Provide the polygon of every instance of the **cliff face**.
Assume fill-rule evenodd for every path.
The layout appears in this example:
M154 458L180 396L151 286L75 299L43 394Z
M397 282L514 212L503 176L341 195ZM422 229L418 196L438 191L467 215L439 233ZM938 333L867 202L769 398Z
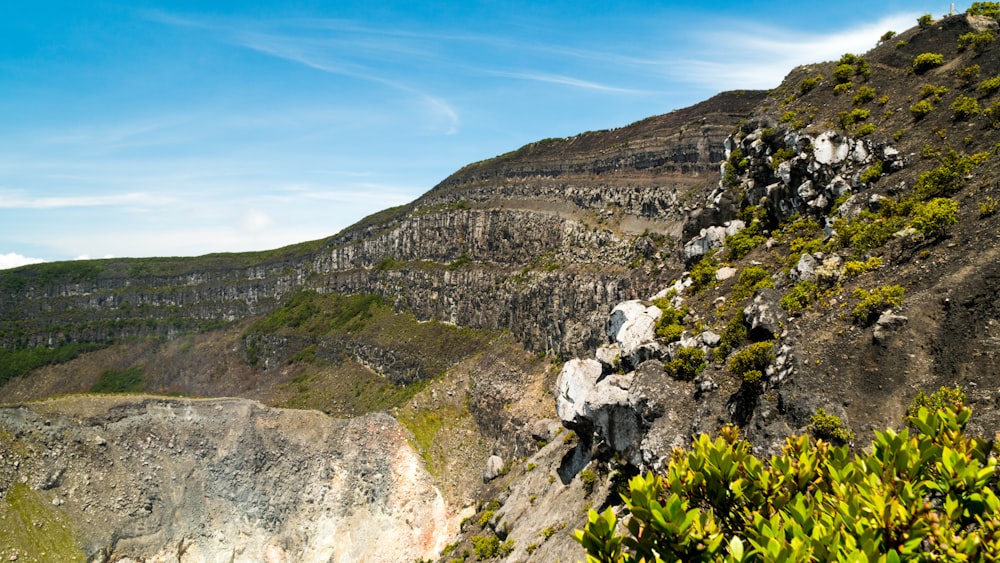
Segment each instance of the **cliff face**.
M723 151L722 140L762 96L756 92L723 94L698 106L614 130L537 143L510 154L463 169L411 205L370 218L327 241L257 255L215 256L188 259L114 260L55 267L48 265L0 273L0 345L7 347L52 345L69 340L91 341L209 329L226 322L273 310L289 292L308 287L345 293L378 292L424 319L440 319L466 326L511 330L529 349L576 353L596 344L599 337L593 322L611 303L646 293L652 287L650 277L638 275L627 267L652 256L656 243L636 237L646 231L678 235L686 213L678 198L693 187L713 184Z

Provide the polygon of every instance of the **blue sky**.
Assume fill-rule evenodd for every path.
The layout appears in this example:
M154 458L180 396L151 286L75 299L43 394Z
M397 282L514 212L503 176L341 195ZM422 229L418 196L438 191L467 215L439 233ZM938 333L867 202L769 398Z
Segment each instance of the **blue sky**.
M774 87L794 65L833 59L845 52L865 53L886 30L904 31L923 13L944 14L950 6L943 2L639 2L501 2L289 1L280 2L36 1L0 5L0 268L37 260L138 256L190 256L213 252L261 250L329 236L374 211L411 201L463 165L507 152L535 140L619 126L692 104L726 89Z

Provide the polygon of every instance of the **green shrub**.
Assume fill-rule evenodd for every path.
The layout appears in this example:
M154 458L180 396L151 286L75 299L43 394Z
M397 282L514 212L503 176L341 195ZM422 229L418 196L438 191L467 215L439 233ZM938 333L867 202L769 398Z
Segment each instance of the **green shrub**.
M656 322L655 332L659 337L665 339L668 343L679 340L685 328L683 322L685 317L688 313L687 307L683 307L676 309L670 305L669 299L654 300L654 303L662 312L660 319Z
M976 53L981 53L995 41L995 36L993 32L987 29L980 32L969 32L959 36L957 47L959 51L963 51L971 46Z
M924 29L929 27L932 25L933 21L932 15L928 13L918 17L917 21L919 28Z
M925 200L935 197L945 197L953 195L965 186L966 178L974 168L983 162L989 157L988 153L978 153L971 155L963 155L952 149L944 155L938 155L940 166L920 174L915 185L914 192L916 197L921 200Z
M666 362L664 366L667 373L674 378L680 380L691 380L706 368L705 352L701 348L695 347L683 347L677 350L675 358Z
M689 449L676 451L661 474L650 473L632 478L623 497L625 522L620 524L613 506L601 513L591 510L584 528L573 533L592 563L609 563L678 561L691 562L768 562L829 561L898 563L902 561L996 561L1000 558L1000 499L997 495L1000 479L992 442L965 434L972 410L919 409L907 420L914 430L875 432L872 443L852 456L847 446L837 446L805 436L788 438L780 453L765 460L755 457L751 443L740 439L736 427L723 427L715 440L705 433L693 439Z
M734 235L727 237L724 243L729 252L729 259L734 260L738 260L763 243L767 240L765 236L751 234L745 229Z
M997 101L990 105L990 106L983 110L982 114L987 120L991 127L995 129L1000 129L1000 101Z
M1000 2L973 2L970 8L967 9L966 13L972 15L980 15L990 17L996 20L1000 20Z
M860 182L867 184L877 181L882 176L883 170L883 164L881 160L878 160L863 171L859 177Z
M932 104L927 100L921 100L910 107L910 112L913 117L918 120L923 118L934 109Z
M711 256L707 256L692 267L689 273L692 282L691 289L693 293L698 293L707 288L713 286L716 282L716 276L719 266Z
M853 295L859 299L859 304L854 308L852 315L857 322L867 324L873 321L884 310L902 305L905 289L898 285L889 285L874 289L870 291L860 288L855 290Z
M904 40L900 40L895 44L896 49L901 49L907 46L908 42Z
M854 105L859 105L875 99L876 95L874 88L867 86L861 86L856 93L852 101Z
M999 90L1000 90L1000 76L998 76L982 81L978 86L978 91L983 95L991 95Z
M855 137L864 137L872 134L876 132L877 128L875 124L871 123L866 123L857 128L854 132Z
M475 535L471 537L475 554L480 561L499 557L505 557L513 551L514 544L512 539L502 543L496 535L483 536Z
M752 344L738 351L729 359L728 366L733 375L748 383L754 383L762 379L765 369L776 359L771 340Z
M145 382L144 370L142 366L134 366L121 371L113 370L108 370L102 373L97 382L90 388L90 392L95 393L135 393L143 390Z
M843 83L837 84L833 87L833 91L834 95L840 95L845 93L849 91L854 87L854 83L849 81Z
M790 147L785 147L774 151L770 158L770 166L773 170L777 170L781 163L795 156L795 150Z
M746 341L748 335L745 317L742 309L738 309L736 313L731 317L721 335L720 346L715 349L714 353L717 360L723 361L730 351L743 345Z
M879 43L883 43L887 42L896 36L898 34L894 31L890 30L884 33L879 39Z
M963 67L956 72L956 77L968 84L977 79L981 73L980 65L976 64Z
M855 437L854 433L845 428L842 421L838 416L826 413L825 409L821 408L810 418L808 429L816 438L828 440L836 444L841 445L851 442Z
M932 239L942 237L950 227L958 223L957 214L958 202L948 198L935 198L926 202L918 203L913 207L912 218L909 225L926 237Z
M980 113L980 108L978 102L975 98L960 95L956 98L951 107L954 113L954 119L965 119Z
M944 63L944 55L937 53L921 53L914 58L912 68L915 73L922 73L933 68L940 66Z
M838 84L848 83L853 77L855 73L855 67L851 64L837 64L833 73L835 79Z
M870 110L858 108L855 108L847 112L840 112L839 117L840 124L843 129L848 129L856 123L862 121L867 120L870 116Z
M806 94L817 86L823 80L823 76L819 74L811 78L805 79L799 84L799 89L802 94Z
M595 472L589 469L583 469L579 474L580 480L587 495L592 493L597 480L597 476Z
M951 388L942 385L939 390L927 396L923 391L919 391L917 396L915 396L907 410L907 418L910 419L916 418L921 408L934 412L941 412L948 408L954 412L959 412L965 407L967 399L966 395L959 387Z
M988 217L994 215L1000 207L1000 201L999 201L989 196L983 201L978 203L980 217Z
M815 300L819 289L817 285L811 281L804 280L799 282L780 300L779 304L784 310L791 314L795 314L801 311L807 307Z
M749 265L742 270L736 283L731 290L729 300L734 303L738 303L752 296L758 289L774 287L774 284L767 269L758 265Z
M920 94L920 99L926 99L933 98L934 103L940 102L942 98L949 90L946 86L937 86L929 84L925 84L921 89Z
M882 258L878 257L871 257L866 261L849 260L845 262L843 270L843 275L849 279L857 277L865 273L881 268L883 263Z

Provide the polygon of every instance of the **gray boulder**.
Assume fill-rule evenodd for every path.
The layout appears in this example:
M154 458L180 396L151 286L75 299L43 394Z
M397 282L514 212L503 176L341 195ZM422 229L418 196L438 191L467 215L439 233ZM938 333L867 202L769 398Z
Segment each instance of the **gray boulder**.
M660 345L656 342L655 325L662 315L662 311L658 307L645 304L637 299L618 304L612 311L607 322L606 332L612 343L618 345L620 362L625 369L632 369L643 361L652 357L660 352ZM602 353L606 363L611 350Z
M744 314L751 331L751 336L756 340L768 339L782 332L787 323L787 313L779 306L780 295L774 288L765 288L757 291L753 297L752 302L745 307Z
M565 426L575 431L585 440L590 440L595 436L601 438L615 450L624 451L632 444L638 431L635 414L629 406L629 390L633 374L613 374L603 378L601 363L595 360L575 359L565 363L557 381L557 413Z

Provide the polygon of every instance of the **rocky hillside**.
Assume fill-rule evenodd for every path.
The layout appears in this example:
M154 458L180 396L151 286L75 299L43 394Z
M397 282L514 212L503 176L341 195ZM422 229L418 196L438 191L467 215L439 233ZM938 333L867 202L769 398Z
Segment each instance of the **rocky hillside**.
M277 406L319 409L342 417L386 410L403 424L450 513L469 514L439 555L440 560L568 561L582 556L566 532L581 525L587 510L617 503L616 487L640 470L656 469L694 434L735 422L761 455L773 451L791 434L809 432L845 443L866 443L873 428L896 426L915 395L944 385L963 388L976 412L972 429L988 435L1000 422L998 355L1000 296L1000 53L996 18L962 14L883 36L873 51L794 69L772 92L729 92L692 107L613 130L539 141L511 153L463 168L410 205L384 211L326 240L258 254L37 265L0 273L0 392L6 401L28 401L59 393L99 390L243 396ZM47 431L9 431L4 459L17 459L2 483L8 514L25 494L52 503L43 485L60 454L23 456L21 451L49 452ZM55 418L65 403L47 402L10 407L7 428L31 411ZM115 542L81 527L70 539L92 556ZM148 409L155 399L120 399L132 412ZM186 528L170 528L170 539L198 535ZM282 538L288 555L306 545ZM255 529L254 538L288 537Z

